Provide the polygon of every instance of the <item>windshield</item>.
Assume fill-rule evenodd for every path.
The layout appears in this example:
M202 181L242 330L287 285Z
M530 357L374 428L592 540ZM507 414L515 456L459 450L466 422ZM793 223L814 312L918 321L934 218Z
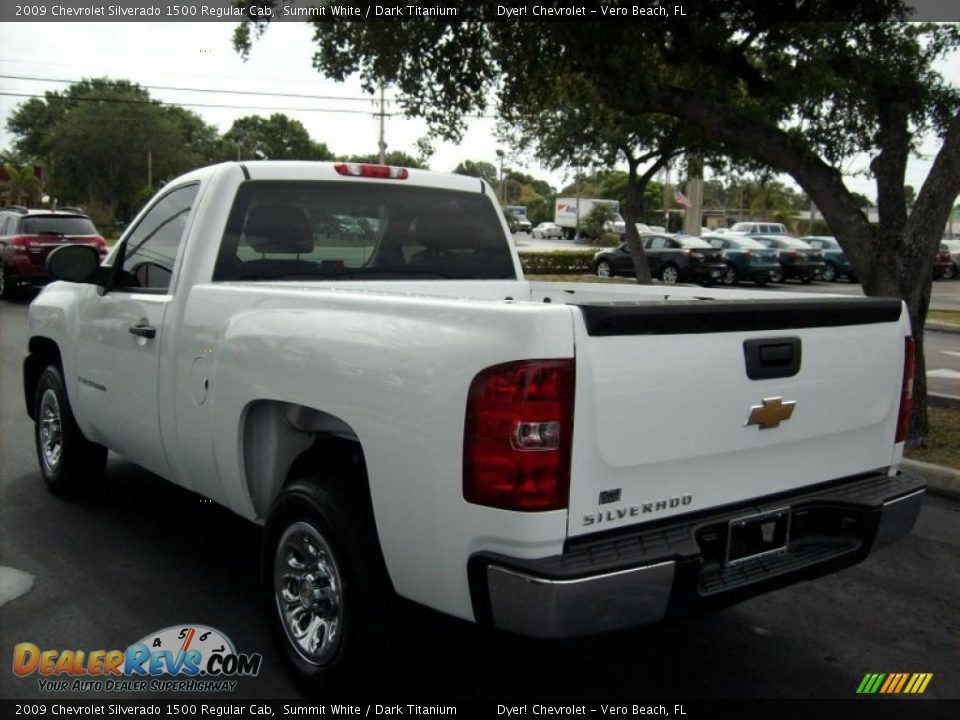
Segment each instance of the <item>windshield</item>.
M41 235L45 234L66 235L97 235L96 228L88 218L79 216L32 216L23 219L21 225L21 233L29 235Z
M514 262L495 207L487 195L388 183L299 181L257 181L245 183L238 191L221 245L213 280L357 279L515 279Z

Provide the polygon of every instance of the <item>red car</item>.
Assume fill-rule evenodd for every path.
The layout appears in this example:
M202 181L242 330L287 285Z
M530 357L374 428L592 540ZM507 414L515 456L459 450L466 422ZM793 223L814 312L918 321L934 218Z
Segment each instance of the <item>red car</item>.
M955 277L955 269L948 247L945 243L941 243L935 260L933 270L934 278L951 279Z
M106 244L89 217L74 209L54 211L48 210L32 210L17 206L0 207L0 297L7 298L19 287L44 285L52 279L46 269L46 258L52 250L65 244L87 244L96 247L103 258L107 252Z

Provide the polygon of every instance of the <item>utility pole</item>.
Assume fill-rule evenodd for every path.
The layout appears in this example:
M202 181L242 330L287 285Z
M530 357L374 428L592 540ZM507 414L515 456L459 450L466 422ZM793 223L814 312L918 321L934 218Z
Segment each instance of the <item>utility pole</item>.
M506 202L506 189L504 172L504 168L503 166L505 154L503 150L496 150L496 154L499 160L500 188L500 198L501 206L505 206Z
M670 185L671 181L670 172L671 165L668 161L664 168L664 187L663 202L664 226L668 232L669 230L669 222L670 208L672 196Z
M700 237L702 222L703 192L703 161L699 156L691 155L688 159L687 195L689 204L684 213L684 233L691 236Z
M378 114L380 119L379 132L379 162L382 166L386 164L386 149L387 145L385 141L385 110L384 87L381 83L380 90L380 110Z
M153 188L152 180L153 168L152 153L152 149L148 149L147 158L147 188Z

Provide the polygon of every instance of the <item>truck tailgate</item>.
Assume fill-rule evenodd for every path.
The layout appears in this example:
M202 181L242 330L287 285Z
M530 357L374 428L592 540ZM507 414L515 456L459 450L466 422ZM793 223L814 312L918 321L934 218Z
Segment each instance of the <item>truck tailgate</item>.
M597 303L580 305L582 322L576 323L576 408L571 472L569 537L608 530L785 491L891 466L904 359L904 336L908 331L899 300L857 299L747 301L674 301L650 303Z

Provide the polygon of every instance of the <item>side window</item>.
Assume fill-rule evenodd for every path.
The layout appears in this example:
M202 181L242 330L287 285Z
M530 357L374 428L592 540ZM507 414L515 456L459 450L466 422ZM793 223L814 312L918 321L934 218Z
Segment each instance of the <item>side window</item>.
M652 250L662 249L666 247L666 238L659 236L657 236L650 239L648 249L654 249Z
M0 236L8 236L13 234L14 218L8 215L4 217L0 218Z
M724 248L724 243L722 239L716 238L709 238L708 243L714 248L720 249Z
M177 254L184 235L186 222L199 188L197 183L171 191L156 203L142 219L126 241L123 265L118 284L120 288L136 291L142 289L155 292L168 290Z

